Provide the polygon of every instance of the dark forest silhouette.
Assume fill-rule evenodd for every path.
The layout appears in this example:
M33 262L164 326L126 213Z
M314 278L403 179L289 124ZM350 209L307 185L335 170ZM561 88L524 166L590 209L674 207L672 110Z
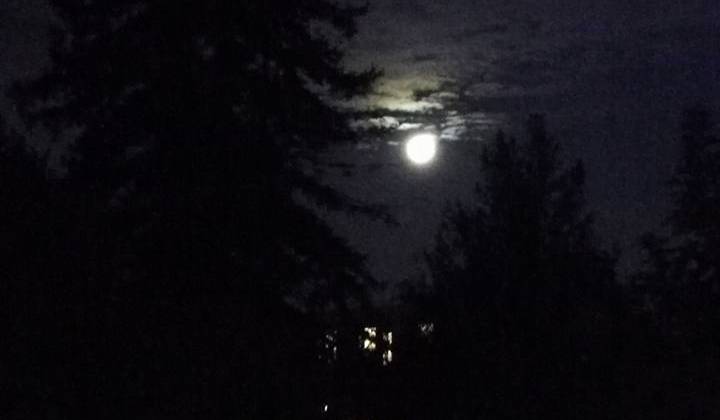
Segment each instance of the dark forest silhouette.
M6 261L24 276L31 275L24 266L43 271L28 279L11 276L18 314L28 311L27 320L8 318L18 325L15 366L34 367L32 349L44 352L36 372L21 370L6 381L13 391L4 411L17 418L59 416L64 417L147 418L293 418L318 413L328 388L315 342L327 325L352 323L352 309L366 304L367 286L372 283L360 255L347 247L312 210L295 203L295 192L330 208L371 211L345 201L339 193L319 184L311 171L317 150L336 138L351 138L343 116L306 86L314 84L344 98L365 91L377 73L350 73L339 68L340 52L324 39L312 35L309 23L320 22L343 36L351 36L359 9L335 7L331 2L182 2L169 7L140 1L84 3L55 1L54 5L65 26L58 30L52 52L53 70L35 82L17 88L14 94L28 122L38 121L58 134L74 126L81 130L70 152L67 176L53 184L52 204L44 209L49 220L46 235L60 242L31 263L28 251ZM5 201L28 207L29 196ZM33 225L33 215L14 208ZM36 243L46 245L45 237L34 237ZM30 238L22 229L16 236Z
M542 117L532 116L528 122L528 140L522 143L499 134L482 154L483 182L477 186L478 201L472 207L452 209L439 233L435 251L428 256L433 278L438 334L445 371L453 372L454 387L444 389L461 401L468 418L494 417L527 418L572 417L592 414L592 408L581 406L609 386L604 377L614 367L598 356L612 351L621 309L613 271L613 258L594 247L591 219L582 208L584 173L580 163L564 168L559 160L559 145L547 134Z
M598 246L591 216L584 207L584 170L580 163L568 164L540 115L528 118L525 137L517 141L499 132L480 155L476 201L451 206L426 261L433 281L428 289L411 291L393 308L372 308L369 299L375 285L360 256L303 202L384 218L375 207L357 203L318 181L319 152L334 141L353 141L358 135L347 127L348 117L328 100L367 94L379 72L352 73L341 68L342 50L320 34L323 27L339 38L350 38L363 8L342 8L329 1L186 1L167 6L139 1L85 2L53 1L64 26L57 28L50 72L35 81L14 87L12 94L26 122L46 127L57 136L77 130L64 175L55 174L21 136L0 123L0 323L3 333L0 372L0 418L249 418L426 419L451 418L715 418L720 416L720 323L718 255L720 244L720 143L707 112L698 106L685 112L680 137L683 153L672 183L677 207L668 222L672 235L642 237L648 260L628 284L620 284L615 273L616 256Z

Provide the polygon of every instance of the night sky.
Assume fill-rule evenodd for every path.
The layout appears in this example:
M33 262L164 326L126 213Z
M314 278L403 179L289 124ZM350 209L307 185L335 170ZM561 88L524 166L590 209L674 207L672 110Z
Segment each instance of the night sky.
M676 159L676 146L681 108L702 100L717 112L720 84L720 6L717 1L523 0L482 1L470 0L372 0L369 13L360 20L359 34L348 46L347 66L361 69L373 63L386 72L372 97L350 104L356 109L373 110L380 118L358 121L360 125L382 125L394 130L386 137L356 146L341 146L329 152L329 157L356 165L352 174L328 174L328 182L369 203L386 205L401 226L372 222L359 216L327 215L335 226L368 256L371 269L383 282L393 282L414 275L420 266L422 250L431 246L446 201L469 198L478 173L477 156L481 143L500 128L513 133L531 111L547 114L550 131L560 139L569 158L582 158L588 171L587 194L589 208L595 213L601 238L605 244L619 243L626 252L621 269L627 272L638 259L632 246L641 232L658 228L671 202L666 185ZM4 91L14 79L35 75L45 63L46 31L52 16L43 0L6 0L0 3L0 86ZM426 168L409 165L398 145L412 130L429 129L441 134L439 158ZM11 102L2 97L1 112L12 115ZM41 135L33 141L42 144Z

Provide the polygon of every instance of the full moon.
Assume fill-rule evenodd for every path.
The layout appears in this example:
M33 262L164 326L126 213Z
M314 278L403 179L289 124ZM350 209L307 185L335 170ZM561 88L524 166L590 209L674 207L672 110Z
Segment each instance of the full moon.
M437 149L437 139L434 134L426 133L418 134L408 139L405 144L405 149L408 159L415 164L422 165L429 163L435 156Z

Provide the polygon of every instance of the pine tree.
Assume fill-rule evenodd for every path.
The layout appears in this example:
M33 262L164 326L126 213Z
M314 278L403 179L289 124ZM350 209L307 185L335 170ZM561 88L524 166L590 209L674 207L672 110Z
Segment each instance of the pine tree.
M542 116L532 116L528 123L528 139L523 144L499 134L481 155L482 177L477 187L478 200L473 207L460 206L450 209L438 235L436 249L427 256L434 282L438 324L438 341L447 345L439 354L459 380L448 394L460 397L463 415L504 415L516 418L529 418L580 409L580 402L593 391L584 388L580 379L605 363L596 347L613 321L609 315L618 298L614 283L613 258L598 248L593 238L592 220L583 207L584 172L580 162L567 168L561 160L558 143L547 134Z
M720 140L715 133L708 111L702 107L696 106L685 111L681 128L682 133L680 139L681 159L671 182L675 203L675 207L668 221L670 236L645 235L643 242L648 257L646 271L638 275L638 280L656 315L669 334L685 336L687 345L697 349L718 345L716 331L720 323L720 312L716 309L720 301L720 277L718 273L718 251L720 244L720 223L717 218L720 213Z
M720 185L720 139L715 132L708 111L697 107L686 111L682 127L682 160L673 181L676 203L676 208L670 219L673 232L671 248L675 276L674 280L683 291L681 295L687 300L683 303L687 326L694 331L692 334L716 347L720 336L716 332L720 326L720 312L717 308L720 303L720 267L718 263L720 256Z
M55 186L45 159L36 151L27 145L23 137L6 126L0 116L0 294L2 301L0 308L0 330L4 331L0 351L3 355L3 362L0 368L0 416L13 418L13 414L21 417L32 412L32 406L50 403L42 391L53 387L49 384L57 371L57 364L62 363L67 355L63 348L68 317L60 271L65 255L58 222L63 219L61 210L53 206Z
M634 276L633 283L637 301L658 332L658 337L646 351L653 356L660 369L655 382L646 387L654 390L656 395L667 395L665 405L673 408L661 413L671 419L691 413L699 418L715 418L720 412L718 389L714 384L718 373L718 328L720 324L720 278L718 274L718 247L720 243L720 224L717 219L720 212L720 142L707 109L700 105L685 110L682 120L679 143L680 159L670 184L672 190L675 206L665 224L668 235L644 234L641 243L646 256L644 267Z
M322 386L317 380L315 339L322 332L320 318L329 308L347 320L351 307L363 301L371 280L361 260L315 213L297 202L298 194L335 209L366 210L316 180L317 151L334 141L352 139L345 116L330 104L331 99L365 93L378 72L352 73L341 68L342 50L331 38L346 38L354 33L354 20L364 9L338 6L333 1L183 1L170 3L133 0L84 2L57 0L52 3L62 22L52 49L52 71L38 80L15 91L29 121L39 121L59 134L73 128L80 132L72 148L65 185L73 229L68 240L78 269L72 280L77 317L78 354L73 368L78 400L66 404L99 417L146 415L262 418L294 417L320 410Z

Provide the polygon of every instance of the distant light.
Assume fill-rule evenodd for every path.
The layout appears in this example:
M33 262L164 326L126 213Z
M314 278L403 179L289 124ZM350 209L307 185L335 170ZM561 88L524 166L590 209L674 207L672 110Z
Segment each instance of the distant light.
M323 407L323 412L328 412L329 407L328 406L326 403Z
M434 331L434 323L430 322L428 323L423 323L419 324L419 328L422 335L426 337L431 336Z
M435 156L437 149L437 136L430 133L421 133L423 134L418 134L408 139L405 145L406 154L410 161L418 165L423 165L429 163Z
M376 345L375 340L377 336L377 327L365 327L363 330L365 336L364 340L361 336L362 347L364 350L372 352L376 349Z
M393 357L392 350L386 350L383 354L383 358L382 362L383 366L388 366L391 362L392 364Z
M370 340L369 339L365 339L363 342L363 349L369 351L374 351L376 348L376 344Z

